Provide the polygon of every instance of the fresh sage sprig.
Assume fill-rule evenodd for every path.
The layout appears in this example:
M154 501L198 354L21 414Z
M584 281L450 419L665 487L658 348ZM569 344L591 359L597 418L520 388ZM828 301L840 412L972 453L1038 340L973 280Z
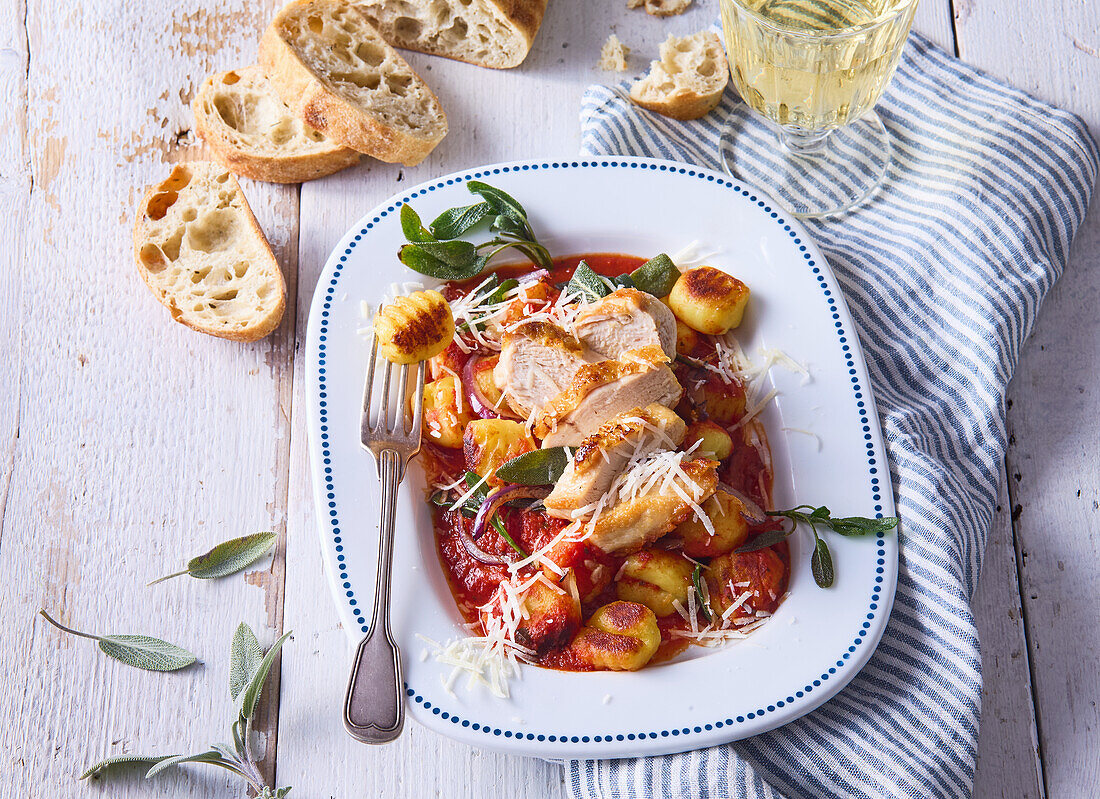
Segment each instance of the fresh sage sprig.
M292 790L288 787L273 789L268 786L259 770L252 743L252 722L261 692L276 656L291 633L282 635L265 654L252 630L243 621L235 631L230 647L230 696L237 703L238 717L231 727L233 744L217 743L200 753L158 756L122 755L107 758L88 768L78 779L97 778L115 768L130 765L149 765L145 778L150 778L170 767L190 763L205 763L218 766L243 779L259 799L282 799Z
M200 579L216 579L231 575L253 564L269 552L278 538L275 532L261 532L229 540L219 544L208 551L189 560L185 569L156 579L146 585L150 586L175 577L187 575Z
M183 648L157 638L141 635L96 635L75 630L60 623L54 619L44 610L39 609L39 614L56 628L72 635L95 640L101 651L113 658L135 668L153 671L175 671L186 667L196 662L196 656Z
M424 226L419 215L407 203L401 207L400 218L403 233L407 241L398 251L399 260L414 271L443 280L463 280L471 278L483 271L493 257L510 248L520 252L540 267L550 268L552 260L546 248L538 242L522 205L505 192L479 181L471 181L466 184L469 191L481 197L481 202L444 211L428 227ZM487 221L494 238L476 245L459 238Z
M819 525L848 537L882 534L896 527L899 522L897 517L876 518L860 517L845 517L833 518L828 508L824 506L801 505L788 510L766 512L769 516L786 518L794 522L789 530L775 530L762 532L750 542L735 551L742 553L761 549L784 540L801 524L809 525L814 537L814 549L811 556L811 569L816 583L823 588L831 587L835 580L835 571L832 556L826 541L820 536L817 529Z

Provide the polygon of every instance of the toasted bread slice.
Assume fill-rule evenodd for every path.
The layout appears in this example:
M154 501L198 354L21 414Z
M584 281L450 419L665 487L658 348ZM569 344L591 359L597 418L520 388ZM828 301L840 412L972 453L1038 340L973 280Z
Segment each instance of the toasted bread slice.
M435 95L356 7L343 0L294 0L279 12L261 39L258 61L282 99L310 126L343 145L383 161L414 165L423 160L447 133L447 119Z
M278 325L285 309L285 282L273 254L248 205L235 177L222 167L211 162L198 161L175 166L168 179L149 188L137 212L133 237L136 262L143 280L176 321L203 333L239 341L255 341L271 333Z
M716 34L707 30L684 37L670 36L660 47L660 61L652 61L650 73L632 86L630 93L631 100L640 106L672 118L683 120L696 119L708 113L718 105L729 79L728 63L721 43Z
M486 67L502 69L518 66L527 56L541 23L548 0L435 0L430 3L419 0L359 0L357 6L371 21L387 41L397 47L455 59Z
M282 101L257 65L209 76L192 102L197 132L210 147L217 161L236 174L262 181L281 183L298 183L325 176L357 163L361 156L357 151L340 146L306 125Z

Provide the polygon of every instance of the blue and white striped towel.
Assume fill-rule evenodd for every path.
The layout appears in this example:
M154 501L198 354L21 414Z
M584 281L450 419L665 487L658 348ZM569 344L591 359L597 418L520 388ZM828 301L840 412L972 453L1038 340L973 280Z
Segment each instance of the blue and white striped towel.
M1098 150L1081 120L990 79L914 35L878 110L895 142L895 158L882 191L862 207L841 217L806 222L833 267L859 330L886 442L899 514L902 518L900 577L893 614L875 655L848 688L812 714L767 734L737 743L673 756L567 763L574 797L648 799L883 797L969 797L972 791L982 687L979 644L970 605L994 511L1000 465L1006 450L1005 391L1041 301L1066 265L1070 244L1085 214L1097 172ZM747 113L731 88L717 110L698 122L678 123L634 107L616 89L590 86L582 102L582 148L587 153L655 156L716 168L721 129L732 116ZM755 155L766 170L770 152L762 143Z

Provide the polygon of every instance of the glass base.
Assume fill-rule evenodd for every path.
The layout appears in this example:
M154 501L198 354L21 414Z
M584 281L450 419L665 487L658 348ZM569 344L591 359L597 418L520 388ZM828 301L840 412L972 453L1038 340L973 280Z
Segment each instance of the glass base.
M841 128L822 134L801 134L774 127L747 108L739 108L731 116L720 143L721 159L726 173L744 182L759 186L792 214L802 217L821 217L845 212L870 197L882 182L891 158L890 137L878 115L873 112Z

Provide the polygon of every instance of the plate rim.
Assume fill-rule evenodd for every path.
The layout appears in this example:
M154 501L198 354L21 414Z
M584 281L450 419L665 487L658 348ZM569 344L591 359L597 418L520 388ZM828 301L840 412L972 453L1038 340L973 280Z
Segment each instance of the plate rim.
M323 469L327 462L327 416L322 398L326 369L327 313L335 299L339 275L351 252L374 227L399 210L401 204L442 188L497 175L555 169L636 169L672 173L716 183L737 193L766 212L797 245L832 311L837 336L852 345L844 351L854 392L863 397L859 412L866 431L866 456L878 464L887 464L880 424L858 333L832 268L798 219L791 218L764 192L714 170L656 158L629 156L582 156L572 159L533 159L502 162L461 170L414 185L384 200L356 222L333 249L320 274L311 301L306 340L308 442L320 541L326 576L345 630L354 643L366 630L366 619L355 618L336 576L325 533L326 523L338 518ZM842 690L860 671L877 648L890 617L896 593L900 545L896 536L891 547L883 534L875 538L879 563L866 619L856 640L805 690L763 705L758 711L688 727L612 736L554 736L484 725L433 705L405 682L404 686L411 716L434 731L482 748L516 754L573 758L596 757L612 758L674 753L737 740L766 732L810 713ZM889 469L870 470L875 499L885 516L895 511L892 482L875 478L876 471L889 475ZM748 726L753 729L739 733L734 730ZM326 506L332 519L324 517Z

